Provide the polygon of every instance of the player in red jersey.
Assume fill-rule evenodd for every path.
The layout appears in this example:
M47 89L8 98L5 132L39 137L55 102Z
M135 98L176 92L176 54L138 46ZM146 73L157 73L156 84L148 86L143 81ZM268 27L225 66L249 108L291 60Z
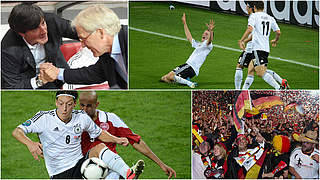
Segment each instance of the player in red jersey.
M152 151L142 139L139 135L133 133L128 127L116 114L112 113L106 112L96 109L98 107L99 103L97 99L97 95L95 91L91 91L87 92L81 92L79 99L79 103L82 110L86 112L98 126L107 131L111 134L118 137L126 137L131 145L138 151L155 162L168 176L170 179L174 175L176 178L176 172L172 168L168 166L159 159ZM81 142L83 154L86 154L88 150L95 146L99 145L104 144L112 151L116 153L116 144L112 143L104 143L96 139L91 139L87 134L83 134L82 137L82 142ZM119 174L115 172L111 172L106 178L119 178Z

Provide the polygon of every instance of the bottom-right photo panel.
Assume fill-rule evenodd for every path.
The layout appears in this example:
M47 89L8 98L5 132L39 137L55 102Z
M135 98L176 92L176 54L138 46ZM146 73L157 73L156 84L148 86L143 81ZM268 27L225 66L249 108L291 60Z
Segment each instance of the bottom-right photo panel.
M279 178L289 179L293 178L297 179L314 178L319 179L319 91L307 91L309 90L289 91L258 90L260 91L192 91L192 179L199 179L223 178L230 179L244 179Z

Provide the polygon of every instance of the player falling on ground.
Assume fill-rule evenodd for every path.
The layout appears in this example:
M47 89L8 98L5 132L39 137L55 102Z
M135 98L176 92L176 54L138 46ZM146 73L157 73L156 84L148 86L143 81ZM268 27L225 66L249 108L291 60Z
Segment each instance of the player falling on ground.
M246 43L246 47L239 57L239 59L236 67L235 78L235 89L237 90L241 89L241 87L243 76L243 71L244 67L248 68L248 74L242 89L246 90L249 89L254 80L254 67L252 61L250 61L254 59L254 55L252 53L252 32L247 39L244 40L244 43ZM286 79L282 79L278 74L271 70L267 69L266 72L272 75L274 79L282 85L283 89L289 89L289 86ZM254 6L253 1L250 1L246 2L246 9L249 15L250 16L254 11Z
M191 55L186 62L186 63L181 65L177 67L172 71L165 75L161 78L161 81L169 83L174 82L187 85L192 88L195 88L196 84L197 83L193 82L187 80L193 78L194 76L198 76L200 68L206 59L207 55L210 53L213 48L212 39L213 41L213 30L215 26L213 19L210 20L209 24L205 24L208 28L203 33L201 42L194 40L191 34L187 25L186 20L185 13L183 13L182 20L182 21L184 25L184 29L187 39L192 45L195 49Z
M250 15L248 22L248 27L242 37L238 42L241 49L245 49L244 45L245 41L252 32L252 46L253 62L254 70L257 74L260 77L266 82L277 90L281 89L280 85L277 82L273 76L275 72L271 71L267 72L268 56L270 51L269 42L269 38L271 29L277 33L275 39L271 40L272 46L276 48L278 41L281 34L280 29L277 24L274 18L263 12L264 7L264 3L261 1L253 1L254 13ZM247 81L244 86L252 84L253 80L253 74L249 68L248 72L250 73L246 80ZM288 82L284 81L285 86L287 87L287 83ZM278 77L281 79L281 83L283 82L279 75ZM236 72L236 76L240 72ZM237 82L237 76L235 79Z
M127 138L119 138L114 136L98 127L85 112L73 110L76 104L76 100L78 95L76 91L57 91L56 96L56 109L48 111L41 111L32 118L17 127L12 134L17 140L26 145L35 159L40 161L38 156L44 157L46 166L50 179L82 179L80 169L82 164L87 158L98 157L106 163L109 169L111 169L117 172L127 179L137 178L136 170L139 169L138 165L134 166L135 169L128 167L119 155L118 155L101 145L93 147L85 156L82 155L80 142L82 133L85 131L89 133L91 138L97 138L104 142L111 142L127 146L129 142ZM37 133L41 143L33 141L26 136L27 133Z
M85 91L80 93L79 101L81 109L85 111L98 126L102 129L117 137L124 137L128 139L130 144L138 151L155 162L168 176L169 179L173 176L176 177L176 172L170 167L161 161L152 151L139 135L132 132L130 128L114 113L106 112L96 109L100 103L99 104L97 92L93 91ZM83 133L81 138L82 140L81 145L83 154L85 154L92 148L99 146L105 146L115 153L117 153L115 143L105 143L97 139L91 139L88 133ZM105 179L119 179L120 174L112 170L111 169ZM141 171L136 171L136 175L142 173L142 169L138 169Z

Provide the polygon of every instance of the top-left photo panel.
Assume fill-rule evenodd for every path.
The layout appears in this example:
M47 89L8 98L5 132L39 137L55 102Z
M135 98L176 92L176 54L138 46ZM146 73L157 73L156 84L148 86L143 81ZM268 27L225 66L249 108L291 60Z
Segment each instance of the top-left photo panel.
M52 89L95 89L104 90L112 89L128 90L128 1L96 1L85 2L81 1L55 2L47 1L35 2L1 1L1 27L0 31L1 45L1 89L21 89L25 90Z

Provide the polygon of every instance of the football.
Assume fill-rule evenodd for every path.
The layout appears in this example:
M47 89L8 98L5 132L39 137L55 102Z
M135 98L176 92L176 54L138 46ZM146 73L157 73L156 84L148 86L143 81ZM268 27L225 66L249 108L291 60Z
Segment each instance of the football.
M105 178L108 172L108 168L106 164L101 160L99 158L93 157L84 161L81 167L81 173L83 178L88 179L98 179Z
M169 8L169 10L174 10L176 8L172 5L170 5Z

